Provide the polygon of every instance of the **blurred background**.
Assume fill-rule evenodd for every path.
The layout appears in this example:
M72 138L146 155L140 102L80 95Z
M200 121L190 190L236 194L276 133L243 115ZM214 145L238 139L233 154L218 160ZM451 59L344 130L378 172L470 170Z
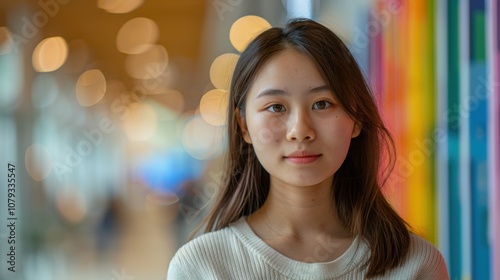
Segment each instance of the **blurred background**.
M372 87L381 112L396 141L398 151L397 164L389 183L382 189L396 209L412 226L414 231L437 246L445 257L452 279L500 279L500 188L499 179L500 81L499 6L497 1L481 0L442 1L378 0L193 0L181 1L127 0L0 0L0 167L0 279L165 279L169 261L204 215L221 180L221 157L226 149L224 132L228 83L236 61L250 39L270 26L282 26L291 17L312 18L330 27L345 41L358 61Z

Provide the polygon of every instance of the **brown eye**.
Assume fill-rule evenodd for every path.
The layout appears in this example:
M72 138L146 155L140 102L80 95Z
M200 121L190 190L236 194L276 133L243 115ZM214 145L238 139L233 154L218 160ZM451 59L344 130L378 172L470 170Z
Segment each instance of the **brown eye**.
M331 103L327 101L321 100L323 101L319 101L315 103L314 102L313 109L315 109L322 110L327 108L331 106Z
M272 112L283 112L285 111L285 107L283 105L279 104L275 104L268 107L267 111L268 110Z

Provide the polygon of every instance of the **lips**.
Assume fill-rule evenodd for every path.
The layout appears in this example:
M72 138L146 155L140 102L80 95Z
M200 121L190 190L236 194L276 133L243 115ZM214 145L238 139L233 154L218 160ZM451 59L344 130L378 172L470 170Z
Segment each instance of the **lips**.
M296 151L284 157L285 160L293 163L300 164L304 164L311 163L317 160L321 155L316 153L305 151Z

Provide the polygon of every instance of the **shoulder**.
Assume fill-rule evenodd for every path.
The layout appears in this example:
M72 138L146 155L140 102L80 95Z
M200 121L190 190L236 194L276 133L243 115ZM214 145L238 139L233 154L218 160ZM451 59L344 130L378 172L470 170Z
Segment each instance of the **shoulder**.
M208 232L201 235L195 238L184 245L178 250L177 254L181 255L185 253L198 252L202 253L202 252L210 249L211 248L218 248L227 246L231 239L236 238L233 232L228 226L219 230L212 232Z
M417 276L417 279L449 279L447 268L442 255L436 247L428 241L414 234L411 234L411 241L409 251L405 261L402 266L402 267L408 271L412 271L413 275Z
M174 256L171 262L178 262L182 263L191 262L195 262L199 259L204 259L207 255L211 255L214 251L218 251L225 248L230 249L230 244L235 238L234 234L230 228L226 227L217 231L205 233L199 236L180 247Z
M389 271L382 277L376 279L410 279L433 280L437 279L441 280L445 280L449 279L448 272L444 259L438 249L426 240L414 234L410 234L411 240L408 253L402 263L397 267Z
M205 233L183 245L175 254L169 265L168 272L168 279L204 279L204 275L213 275L215 270L223 268L226 260L234 257L235 251L237 247L238 239L230 227L227 227L213 232Z
M432 244L428 241L414 234L411 234L411 241L408 256L409 258L421 260L425 260L429 262L435 262L439 261L443 259L441 254L437 248Z

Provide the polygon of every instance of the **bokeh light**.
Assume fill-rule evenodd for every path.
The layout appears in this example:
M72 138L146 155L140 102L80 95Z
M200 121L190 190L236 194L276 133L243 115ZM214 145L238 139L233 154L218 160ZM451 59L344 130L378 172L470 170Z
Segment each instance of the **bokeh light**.
M131 141L143 141L151 139L156 132L158 124L158 119L156 111L149 105L145 103L134 103L130 105L131 109L129 115L124 119L123 124L123 128L126 135Z
M246 48L250 41L262 32L271 27L270 23L263 18L253 15L252 15L242 17L235 21L231 27L229 36L231 44L233 45L235 49L241 52Z
M127 13L128 13L136 9L141 6L144 2L144 0L129 0L125 1L121 0L98 0L98 4L97 2L98 7L110 13L120 14Z
M59 92L58 84L54 77L50 74L39 74L34 80L32 86L32 96L31 94L32 99L33 107L38 108L43 108L48 106L52 104L55 100Z
M52 169L52 158L50 154L47 149L43 146L39 144L33 144L26 149L25 156L25 163L26 169L32 178L37 181L41 181L47 177L50 173Z
M148 18L141 17L130 20L123 25L118 32L116 39L116 45L118 50L126 54L138 54L143 52L150 48L152 44L156 43L158 39L159 35L159 29L156 23L152 20Z
M168 54L166 50L163 46L159 45L153 45L148 49L144 52L139 54L128 55L125 62L126 72L132 77L136 79L153 79L158 77L164 73L167 68L168 64Z
M212 83L215 87L220 89L229 90L230 82L234 69L239 58L239 55L230 53L226 53L219 56L214 60L210 68L210 79Z
M203 163L188 155L182 147L177 146L165 152L160 152L156 151L152 154L145 157L139 162L136 165L134 174L156 194L170 194L182 196L186 190L183 188L187 182L194 181L200 178L203 173Z
M68 54L68 46L64 38L58 36L44 39L37 45L33 53L32 60L33 67L36 71L41 72L49 72L54 71L58 69L63 65L67 58Z
M124 84L124 83L118 80L107 80L106 85L106 90L105 94L106 98L119 96L127 93L127 89Z
M208 123L199 115L196 115L189 119L183 128L181 137L183 146L188 153L194 158L202 160L208 159L218 155L222 152L224 145L224 130L219 126L214 127Z
M12 38L8 29L6 28L8 27L0 27L0 55L2 55L8 53L12 50Z
M203 95L200 102L200 113L203 119L208 123L214 126L220 126L225 124L227 119L227 115L228 101L229 96L228 92L219 89L215 89L210 91Z
M80 105L85 106L91 106L97 103L103 98L106 91L106 80L103 74L100 70L96 69L92 69L85 72L81 75L77 81L76 86L76 97Z
M77 224L83 221L88 211L87 204L84 197L79 192L75 190L64 189L56 192L55 203L56 207L60 216L66 221L72 224Z

